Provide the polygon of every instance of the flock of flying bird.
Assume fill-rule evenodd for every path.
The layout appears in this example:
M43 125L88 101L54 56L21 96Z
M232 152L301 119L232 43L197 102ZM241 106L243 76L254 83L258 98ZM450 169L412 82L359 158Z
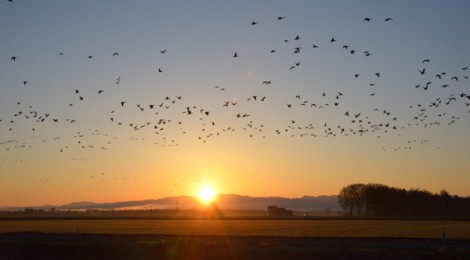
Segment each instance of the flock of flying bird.
M400 115L389 109L379 106L370 111L361 111L351 107L345 107L342 102L349 96L343 91L322 90L320 95L309 97L309 93L294 93L286 98L285 103L277 104L270 102L270 95L254 93L245 97L221 97L217 108L192 103L184 94L155 97L155 103L133 103L124 98L104 113L97 108L96 113L102 112L107 121L106 126L126 128L133 134L128 139L132 141L150 142L163 147L179 146L182 142L177 138L182 135L188 135L204 143L218 136L241 132L247 138L277 138L281 136L296 138L306 138L373 135L380 138L388 134L399 135L405 129L413 127L434 127L442 125L451 125L462 119L462 115L453 115L447 112L446 106L459 106L470 114L470 93L452 91L454 86L468 84L467 66L454 71L433 73L432 59L424 58L416 69L416 82L410 83L409 91L424 91L440 95L428 101L409 105L410 115ZM44 142L52 141L58 144L57 152L63 153L75 148L109 150L116 139L121 138L113 131L105 130L101 124L85 130L74 131L73 137L74 143L62 142L69 139L58 134L51 139L44 139L46 128L41 127L46 124L61 124L70 129L81 129L79 120L72 116L63 118L51 111L41 111L41 107L35 107L18 99L16 103L17 111L13 114L0 114L0 130L2 134L0 141L0 148L3 155L12 150L34 148L33 144L29 143L31 139L38 139ZM71 89L69 99L63 110L87 103L90 97L107 99L106 94L114 89L98 88L93 93L88 89ZM347 44L339 44L339 39L334 36L319 43L309 43L309 49L320 50L325 45L330 44L345 55L360 55L369 58L373 55L372 51L353 48ZM264 106L273 106L294 116L288 120L279 119L276 126L266 124L255 114ZM365 77L369 82L366 87L370 87L369 98L374 98L377 94L376 86L385 72L373 71L367 75L352 72L350 76L352 81ZM302 52L307 51L300 34L290 39L284 39L280 41L300 43L290 50L300 61ZM319 123L314 116L323 111L332 111L342 114L340 120ZM425 145L429 143L428 139L417 140L406 140L405 145L392 148L383 147L384 150L410 149L415 144ZM16 125L19 121L29 126L31 135L28 139L15 139L15 131L25 131ZM221 85L210 86L214 99L218 99L220 95L228 92L227 86ZM270 79L259 82L258 92L264 88L275 88L277 83ZM32 87L36 83L29 79L20 79L17 87ZM116 88L126 88L122 75L113 79ZM24 57L15 54L9 57L9 63L20 63ZM311 121L296 118L295 113L311 113ZM301 61L286 65L286 72L301 67ZM243 51L235 50L231 56L234 60L243 58ZM230 119L218 123L215 113ZM165 49L160 49L160 55L171 55L171 47L169 52ZM267 54L277 55L277 49L266 49ZM111 52L113 59L119 59L120 52ZM165 73L164 68L155 68L155 74ZM367 17L363 19L365 23L375 22L373 18ZM97 58L92 54L83 56L92 61ZM287 17L279 16L276 20L281 23ZM248 26L259 26L258 21L253 21ZM437 92L435 88L449 89L445 92ZM384 22L392 22L393 18L384 18ZM68 56L62 52L57 52L61 56ZM170 118L176 112L179 116Z

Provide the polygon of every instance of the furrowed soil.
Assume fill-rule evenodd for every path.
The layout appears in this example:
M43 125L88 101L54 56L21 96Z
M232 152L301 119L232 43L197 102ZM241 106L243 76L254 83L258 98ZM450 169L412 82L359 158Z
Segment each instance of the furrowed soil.
M200 219L173 220L0 220L0 259L292 259L448 259L470 259L470 222L441 220L426 221L422 220L222 220ZM442 239L443 227L446 227L446 240Z
M234 236L184 236L152 235L133 235L85 234L54 234L31 232L11 233L0 234L0 259L434 259L450 258L461 259L470 259L469 241L455 240L444 242L435 239L399 238L330 238L278 237Z

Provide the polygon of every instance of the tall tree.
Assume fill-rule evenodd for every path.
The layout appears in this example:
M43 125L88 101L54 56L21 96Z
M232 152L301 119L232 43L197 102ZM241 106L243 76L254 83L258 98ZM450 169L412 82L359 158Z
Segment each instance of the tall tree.
M365 193L365 189L366 185L360 183L356 184L352 184L342 188L338 197L338 201L342 208L346 210L346 214L351 217L354 216L362 216L365 209L366 201Z
M348 217L441 217L450 218L448 217L466 218L470 217L470 198L463 198L456 196L451 196L447 191L443 190L438 194L433 194L426 190L414 189L407 190L390 187L380 184L359 184L352 184L342 188L338 197L338 201Z

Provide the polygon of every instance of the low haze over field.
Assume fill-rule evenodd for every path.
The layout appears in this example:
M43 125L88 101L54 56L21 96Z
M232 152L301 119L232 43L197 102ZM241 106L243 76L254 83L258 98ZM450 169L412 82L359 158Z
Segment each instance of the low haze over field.
M470 153L470 32L470 1L295 1L177 1L119 1L2 0L0 6L0 204L23 206L46 204L58 205L76 201L104 202L138 200L180 195L198 195L203 187L210 187L212 193L293 197L337 194L342 187L352 183L379 183L404 188L423 188L435 193L445 188L450 194L468 196L470 177L467 160Z

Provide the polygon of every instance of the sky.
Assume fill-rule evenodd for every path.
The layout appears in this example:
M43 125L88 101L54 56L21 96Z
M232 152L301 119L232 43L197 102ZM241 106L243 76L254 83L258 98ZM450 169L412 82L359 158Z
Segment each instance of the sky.
M355 183L378 183L406 189L423 189L436 193L444 189L451 194L469 197L470 171L468 165L470 150L470 54L470 2L462 0L450 1L222 1L123 1L2 0L0 8L0 206L58 205L76 201L112 202L197 194L199 187L211 184L217 193L263 196L295 197L338 194L342 187Z

